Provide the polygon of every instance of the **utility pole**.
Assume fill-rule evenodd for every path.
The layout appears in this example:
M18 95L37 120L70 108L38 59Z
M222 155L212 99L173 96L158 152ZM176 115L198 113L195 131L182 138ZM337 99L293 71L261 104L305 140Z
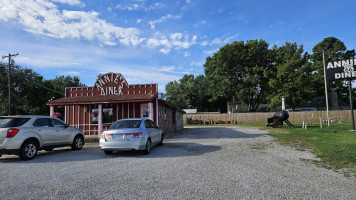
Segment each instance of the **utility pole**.
M328 95L327 90L327 86L326 71L325 60L324 49L322 53L323 57L323 61L324 75L325 91L326 102L327 114L327 121L329 127L330 125L329 110Z
M2 60L3 59L8 57L8 115L11 115L11 103L12 105L11 96L11 62L13 61L14 57L18 56L19 54L17 53L15 54L9 54L5 56L2 56ZM12 59L10 58L13 57Z

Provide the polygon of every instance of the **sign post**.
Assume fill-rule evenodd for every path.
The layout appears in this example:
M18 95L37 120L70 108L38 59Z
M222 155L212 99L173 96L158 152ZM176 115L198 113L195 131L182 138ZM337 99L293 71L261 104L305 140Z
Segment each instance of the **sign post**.
M351 111L352 125L352 130L355 130L354 115L353 108L352 93L351 79L349 79L349 91L350 107Z
M351 81L356 78L356 69L355 71L356 59L354 58L351 59L331 62L330 61L327 65L326 70L326 79L334 81L335 80L348 80L349 84L349 90L350 106L351 114L352 126L353 130L355 130L355 126L353 109L352 94L352 90Z

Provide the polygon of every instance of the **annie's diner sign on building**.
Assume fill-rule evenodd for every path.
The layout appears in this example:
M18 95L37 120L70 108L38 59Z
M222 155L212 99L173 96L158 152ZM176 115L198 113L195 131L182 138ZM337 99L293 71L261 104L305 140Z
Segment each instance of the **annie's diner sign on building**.
M326 67L326 79L331 81L332 80L351 79L355 79L356 77L356 72L355 68L356 64L356 59L354 58L351 59L338 61L328 62L327 66Z
M111 95L121 95L125 94L123 92L126 88L124 87L128 87L128 84L125 78L119 73L109 73L101 76L97 79L94 85L98 91L99 91L102 96Z

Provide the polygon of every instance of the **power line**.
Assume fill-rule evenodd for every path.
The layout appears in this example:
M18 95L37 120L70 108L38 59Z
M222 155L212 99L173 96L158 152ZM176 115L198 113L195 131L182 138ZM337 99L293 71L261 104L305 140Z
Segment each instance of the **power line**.
M36 81L29 79L31 78L25 77L28 75L21 71L16 70L18 71L15 71L18 75L24 78L28 81L29 81L38 86L46 89L51 91L62 95L65 96L65 94L60 92L47 87L39 84L35 82ZM23 75L19 74L22 73L23 73Z

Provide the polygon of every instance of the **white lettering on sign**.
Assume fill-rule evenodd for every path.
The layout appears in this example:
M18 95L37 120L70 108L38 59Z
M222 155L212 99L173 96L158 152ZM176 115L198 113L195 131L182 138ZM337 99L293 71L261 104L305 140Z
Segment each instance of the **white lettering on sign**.
M339 79L350 78L356 78L356 71L351 71L353 72L349 71L351 72L337 73L335 73L335 79Z
M356 63L356 58L354 58L352 59L339 61L329 62L327 65L327 69L329 69L343 67L346 65L355 65Z
M99 77L96 81L94 85L100 92L100 94L104 96L107 95L123 95L123 90L124 86L128 87L128 84L125 78L119 73L109 73ZM116 86L106 86L106 85L111 82L112 82L118 85Z

